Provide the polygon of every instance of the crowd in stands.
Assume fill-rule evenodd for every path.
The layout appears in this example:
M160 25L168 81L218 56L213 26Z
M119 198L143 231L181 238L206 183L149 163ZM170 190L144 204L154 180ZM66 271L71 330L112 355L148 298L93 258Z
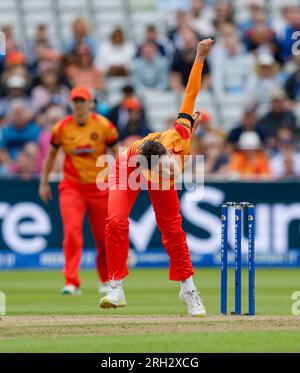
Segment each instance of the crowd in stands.
M208 111L203 112L202 125L194 137L191 150L191 155L204 154L205 177L219 179L267 179L300 178L299 114L300 96L300 55L293 52L293 32L300 29L300 8L293 5L282 6L281 17L274 19L260 0L248 0L249 18L241 23L237 22L230 1L190 0L188 8L176 10L175 24L170 24L166 34L161 34L153 22L146 28L143 43L138 43L130 39L122 27L116 27L107 40L98 40L86 19L80 17L73 22L73 35L70 40L66 40L61 50L55 49L48 37L48 29L44 24L38 25L34 38L25 45L18 45L14 37L14 25L1 25L6 38L6 55L0 62L0 177L18 177L27 180L38 176L49 144L52 125L69 113L69 90L75 85L84 85L92 89L95 99L95 111L110 118L118 128L122 145L126 146L136 139L144 136L152 129L143 100L145 91L153 93L170 91L183 94L195 54L197 42L205 37L213 37L216 42L211 54L205 64L202 85L203 92L208 91L217 102L227 95L247 98L240 121L226 128ZM109 103L107 82L113 78L129 80L121 89L122 97L116 106ZM62 158L55 167L58 174L61 170ZM175 118L171 118L165 122L165 128L171 125Z

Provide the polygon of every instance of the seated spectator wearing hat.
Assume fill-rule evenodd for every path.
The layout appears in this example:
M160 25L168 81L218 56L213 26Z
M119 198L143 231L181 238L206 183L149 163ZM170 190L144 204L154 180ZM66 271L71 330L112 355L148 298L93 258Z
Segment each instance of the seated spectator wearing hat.
M153 90L164 91L168 88L169 84L169 67L167 58L159 54L158 49L155 43L148 41L141 47L141 56L136 58L134 65L133 76L133 80L136 91L141 95L145 89L149 90Z
M248 82L246 93L250 101L255 103L259 106L257 106L258 115L261 116L263 115L270 109L272 92L278 88L282 84L280 76L278 66L273 56L269 54L259 54L256 60L256 64L255 73L251 75L251 78Z
M267 177L270 175L270 169L268 160L267 156L262 148L262 144L259 137L257 133L253 131L245 132L240 136L238 144L238 150L234 152L230 158L228 167L229 175L230 177L240 179Z
M0 99L0 110L6 115L10 113L12 103L17 99L22 101L28 108L32 109L32 103L31 99L28 94L28 84L25 77L20 74L16 74L12 75L9 75L3 87L5 90L5 96Z
M282 128L277 131L276 142L277 154L270 160L271 174L274 179L287 178L300 178L300 154L297 150L297 144L295 136L293 132L288 128Z
M11 107L11 111L8 117L8 124L4 127L2 132L2 136L0 140L0 151L2 151L8 162L12 161L16 159L18 154L28 142L32 142L37 143L40 131L39 126L33 120L32 112L30 110L23 101L17 100L12 103Z
M272 92L271 97L271 107L270 111L265 114L259 121L257 125L257 130L262 133L268 144L268 145L272 146L279 128L286 127L290 129L295 133L296 131L296 118L293 112L286 108L286 97L285 92L281 89L277 89Z
M56 104L61 106L66 109L68 107L69 99L69 88L65 85L60 82L58 71L53 67L46 67L41 70L40 80L40 84L33 88L31 94L33 107L36 112L39 112L51 104Z
M249 131L253 131L257 133L259 136L261 141L265 141L263 134L259 129L257 129L258 118L254 107L251 105L246 108L243 114L243 116L239 125L231 129L229 133L227 138L227 142L229 146L229 150L232 151L236 149L239 141L242 134Z

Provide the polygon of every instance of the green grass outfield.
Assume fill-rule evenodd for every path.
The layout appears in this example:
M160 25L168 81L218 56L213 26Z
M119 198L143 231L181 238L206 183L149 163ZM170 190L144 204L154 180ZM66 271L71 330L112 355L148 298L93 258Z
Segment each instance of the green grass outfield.
M6 292L7 314L0 321L0 352L244 352L275 352L279 351L292 352L300 352L300 316L292 316L291 311L292 302L291 297L292 293L300 290L300 269L271 269L267 270L257 269L256 284L256 299L257 317L219 317L220 295L220 274L218 269L196 269L196 282L210 316L206 319L188 318L185 307L178 299L178 284L168 280L168 271L164 270L133 270L126 280L124 286L128 304L126 308L114 310L103 310L98 308L97 279L94 271L81 271L83 295L79 296L62 296L59 291L63 283L62 273L58 272L12 271L0 273L0 291ZM243 271L243 310L247 312L247 272ZM229 310L233 310L233 271L228 281L231 286L229 297Z

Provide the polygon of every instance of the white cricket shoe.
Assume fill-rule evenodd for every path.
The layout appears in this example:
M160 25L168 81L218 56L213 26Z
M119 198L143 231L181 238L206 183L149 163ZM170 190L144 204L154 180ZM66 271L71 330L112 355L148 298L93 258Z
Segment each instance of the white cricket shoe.
M196 288L194 290L190 291L185 291L181 288L179 295L179 299L186 304L187 304L188 310L188 314L189 316L198 317L203 317L207 316L207 313L205 308L200 297Z
M101 298L99 304L100 308L110 308L125 307L126 305L126 301L124 292L120 281L112 281L110 284L110 289L105 297Z
M61 293L65 295L81 295L81 291L80 288L75 286L76 285L70 284L68 285L66 285L62 288Z
M110 289L111 289L109 281L105 282L100 282L98 288L98 293L101 294L107 294Z

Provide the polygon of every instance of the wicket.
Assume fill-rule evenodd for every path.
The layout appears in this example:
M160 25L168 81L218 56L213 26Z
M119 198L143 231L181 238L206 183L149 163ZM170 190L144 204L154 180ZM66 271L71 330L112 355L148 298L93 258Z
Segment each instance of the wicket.
M221 212L221 314L225 315L227 314L227 310L228 264L228 211L230 207L234 208L235 221L234 225L235 235L234 251L235 261L234 272L235 270L235 309L233 314L237 315L241 315L242 311L242 292L241 288L242 276L242 236L243 216L246 216L245 212L247 211L248 241L248 315L255 316L255 208L252 203L244 202L228 202L223 204L222 203Z

